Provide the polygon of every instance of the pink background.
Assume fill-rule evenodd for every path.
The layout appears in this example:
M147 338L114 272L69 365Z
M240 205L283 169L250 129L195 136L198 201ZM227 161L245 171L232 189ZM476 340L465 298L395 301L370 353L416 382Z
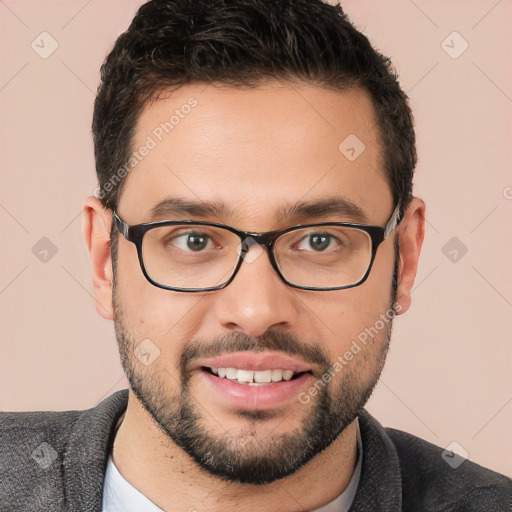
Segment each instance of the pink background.
M368 408L384 425L403 429L444 447L456 441L474 461L512 476L512 390L511 381L512 281L511 248L512 230L511 119L512 109L511 34L512 4L511 0L449 1L404 0L383 2L351 0L342 4L353 20L384 53L391 56L400 73L402 85L410 96L416 117L419 157L414 191L428 203L426 238L410 312L396 320L388 363ZM95 311L87 253L81 237L81 202L96 186L90 128L93 102L101 64L117 36L127 27L140 1L6 0L0 3L1 65L0 76L2 185L0 192L1 257L0 264L0 313L1 317L0 410L81 409L91 407L113 391L126 387L111 323L100 318ZM58 42L58 49L45 60L30 47L46 31ZM49 238L58 251L42 263L31 250L43 236ZM443 247L454 236L467 247L467 253L454 263L443 252ZM466 43L470 46L457 58L452 58Z

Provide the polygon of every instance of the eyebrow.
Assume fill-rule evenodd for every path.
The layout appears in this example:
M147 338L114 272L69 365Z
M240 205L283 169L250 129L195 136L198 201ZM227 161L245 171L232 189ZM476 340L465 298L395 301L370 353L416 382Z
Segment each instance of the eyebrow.
M355 222L363 223L367 221L367 217L361 207L341 196L330 196L319 200L301 201L280 206L276 214L277 219L291 221L299 221L305 219L313 219L331 215L341 216ZM196 201L176 197L163 199L149 211L150 220L164 216L184 216L205 218L209 217L226 218L236 216L236 211L221 202Z

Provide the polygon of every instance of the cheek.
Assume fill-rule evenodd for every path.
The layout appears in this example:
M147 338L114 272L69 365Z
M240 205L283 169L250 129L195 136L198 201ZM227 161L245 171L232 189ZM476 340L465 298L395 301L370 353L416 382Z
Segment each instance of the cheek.
M318 327L323 334L327 350L334 360L351 349L352 343L358 339L368 342L369 352L363 357L370 357L370 352L379 351L386 338L386 330L392 311L391 295L394 265L394 254L391 242L386 250L378 253L368 279L360 286L343 290L321 294L311 298L308 304L309 308L316 313ZM381 315L388 315L388 321L382 324ZM367 332L377 333L373 339Z
M340 326L340 330L343 329L343 335L335 339L330 340L330 351L332 355L332 364L335 372L334 385L342 385L349 388L353 391L361 390L362 391L372 384L379 375L385 360L393 317L392 311L388 310L387 301L380 300L380 304L370 308L369 304L365 304L365 310L361 309L354 314L351 321L348 317L344 325Z
M179 363L179 358L184 346L199 332L204 313L202 307L204 302L199 294L184 294L158 288L148 282L142 273L137 259L126 258L122 265L118 265L117 284L117 308L122 315L123 326L136 347L145 340L149 340L157 346L160 351L160 359L159 364L173 371Z
M130 332L148 336L151 334L160 336L173 325L174 316L179 314L176 298L173 299L174 292L165 290L152 285L145 277L142 271L135 248L132 244L125 243L119 249L117 280L117 297L123 312L125 325L130 328Z

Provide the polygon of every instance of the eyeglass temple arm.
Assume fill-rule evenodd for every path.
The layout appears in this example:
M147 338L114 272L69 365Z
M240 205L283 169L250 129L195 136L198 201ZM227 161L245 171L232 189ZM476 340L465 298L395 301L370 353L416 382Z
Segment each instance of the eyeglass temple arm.
M384 234L384 239L388 237L391 232L395 229L401 220L400 215L400 201L395 208L385 227Z
M129 236L129 226L121 219L120 218L114 210L113 215L113 221L116 228L124 237L124 238L128 240Z

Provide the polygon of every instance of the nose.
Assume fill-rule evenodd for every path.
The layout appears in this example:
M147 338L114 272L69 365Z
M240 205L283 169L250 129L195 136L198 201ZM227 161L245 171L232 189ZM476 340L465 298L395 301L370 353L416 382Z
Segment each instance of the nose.
M216 317L223 328L238 331L242 331L251 336L261 336L269 329L278 326L282 328L289 327L295 323L299 317L299 305L296 290L284 283L271 264L266 251L260 245L256 244L250 247L238 272L231 283L225 288L218 291L214 306Z

